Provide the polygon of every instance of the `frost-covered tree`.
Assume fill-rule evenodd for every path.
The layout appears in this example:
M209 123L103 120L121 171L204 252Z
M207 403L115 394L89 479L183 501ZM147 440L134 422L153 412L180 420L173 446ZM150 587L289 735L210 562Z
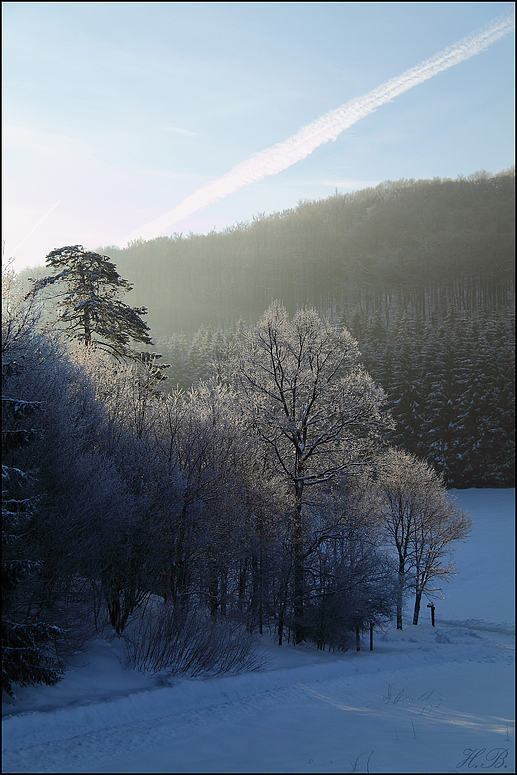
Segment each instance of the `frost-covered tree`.
M213 615L224 612L228 600L227 583L230 566L242 557L242 547L246 542L246 530L243 516L246 499L246 485L242 476L243 460L249 455L241 417L236 410L233 394L214 381L200 384L187 393L178 392L168 396L159 406L155 434L156 471L159 484L153 495L153 512L160 530L161 582L159 591L176 605L187 606L193 594L209 605Z
M16 457L19 450L33 441L37 433L33 428L22 427L30 416L42 410L41 404L2 395L2 690L14 697L13 684L24 686L41 683L49 685L58 682L60 673L56 662L53 644L60 633L58 629L45 623L32 620L24 603L24 588L40 570L40 564L28 548L27 535L33 520L37 500L31 492L32 475L18 467ZM2 363L2 390L17 367L14 363Z
M375 484L370 484L373 495L374 509L381 521L387 542L395 551L398 565L397 594L397 628L402 629L403 592L411 585L415 588L415 607L413 624L417 624L422 594L427 591L432 592L430 586L433 578L449 578L453 572L451 565L442 565L442 558L452 554L453 542L466 538L470 529L470 518L463 512L459 511L449 498L442 477L427 463L402 450L391 449L380 459Z
M365 526L345 519L339 536L320 545L310 558L310 568L313 581L308 603L308 623L317 646L323 650L327 644L330 648L346 649L355 635L356 649L360 651L360 632L368 627L391 620L394 609L394 593L393 564L388 556L380 551L372 541Z
M247 418L252 434L261 441L268 453L271 469L287 483L291 494L291 513L289 549L292 560L294 640L299 643L304 637L305 561L313 548L307 540L311 520L310 496L323 489L336 477L350 476L371 461L381 433L390 427L390 421L383 410L384 394L360 365L357 344L348 332L321 318L314 309L299 310L291 320L283 307L276 301L264 314L261 320L243 339L243 343L230 362L226 376L233 384L239 406Z
M456 573L450 559L454 549L453 543L468 538L471 527L471 519L466 512L459 510L447 494L440 478L435 474L433 487L433 476L423 495L418 515L411 540L414 568L415 600L413 619L413 625L418 624L422 595L432 596L437 590L432 586L434 580L439 579L449 581Z
M22 280L14 271L12 267L14 259L10 258L2 267L2 334L1 347L2 359L14 357L13 353L26 341L28 335L33 331L40 316L40 309L33 296L26 298L24 293Z
M87 346L95 346L119 357L133 356L130 344L134 341L148 345L152 344L148 326L140 317L148 312L145 307L131 307L120 300L119 296L132 290L132 285L118 274L114 263L107 257L86 249L80 245L72 245L53 250L46 256L46 264L53 274L34 281L33 287L27 296L29 298L44 289L55 286L55 300L60 328L71 338L78 339Z

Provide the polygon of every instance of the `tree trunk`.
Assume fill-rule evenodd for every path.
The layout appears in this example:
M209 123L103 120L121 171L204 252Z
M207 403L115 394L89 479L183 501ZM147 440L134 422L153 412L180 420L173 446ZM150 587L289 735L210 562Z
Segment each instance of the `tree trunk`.
M279 597L278 635L278 645L281 646L283 641L283 631L285 619L285 613L287 604L288 586L288 573L284 570Z
M225 617L227 612L227 585L228 579L226 570L224 570L220 573L219 588L220 612L222 617Z
M403 630L402 621L403 594L404 584L404 576L405 574L404 561L401 559L399 563L396 606L397 612L397 629Z
M246 562L245 560L241 562L239 571L238 592L239 611L242 612L245 604L246 596L246 591L247 573ZM255 573L254 562L255 558L252 556L252 569L253 589L254 591L255 583L254 579ZM253 590L250 606L253 611L255 595Z
M301 500L296 504L295 519L295 523L293 531L293 555L294 565L293 569L294 591L294 621L293 632L294 644L296 645L303 641L305 637L304 616L304 561L301 512Z
M324 593L321 598L319 617L319 624L316 643L317 643L317 648L323 650L325 649L326 619L326 596Z
M179 557L175 562L171 561L170 568L170 591L172 600L175 606L186 607L189 596L190 570L188 563Z
M417 625L418 623L420 609L421 603L422 591L417 588L417 592L416 592L414 612L413 619L413 625Z
M217 571L214 567L211 571L211 575L208 586L209 608L211 617L214 622L216 620L219 606L219 581Z
M281 646L283 642L283 633L284 621L285 603L282 601L279 612L278 625L278 645Z
M254 553L251 558L251 598L250 603L249 628L251 633L258 624L260 635L263 631L262 610L262 561Z

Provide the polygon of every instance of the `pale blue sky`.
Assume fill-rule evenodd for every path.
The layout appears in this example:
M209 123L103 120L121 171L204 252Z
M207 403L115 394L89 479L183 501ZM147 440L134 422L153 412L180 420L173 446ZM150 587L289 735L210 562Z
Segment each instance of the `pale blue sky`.
M281 142L323 114L397 76L504 13L513 12L514 3L43 3L5 2L3 8L3 176L5 253L17 257L16 267L40 264L51 249L78 242L90 248L111 244L125 246L129 234L177 206L186 197L259 151ZM479 54L411 89L284 171L242 189L178 222L171 231L204 233L265 213L292 208L302 199L316 199L377 184L385 179L451 177L484 169L494 173L514 165L514 33L509 34Z

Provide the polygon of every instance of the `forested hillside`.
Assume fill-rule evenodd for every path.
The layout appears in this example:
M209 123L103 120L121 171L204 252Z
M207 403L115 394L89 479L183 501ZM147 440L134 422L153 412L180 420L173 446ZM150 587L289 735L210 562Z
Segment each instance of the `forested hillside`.
M391 440L431 460L452 487L514 485L514 170L493 175L483 172L456 179L386 181L375 188L313 202L302 202L294 209L257 218L217 233L166 236L148 242L136 241L126 249L102 248L115 262L122 274L133 278L135 302L149 308L149 322L168 360L173 362L169 384L186 387L205 375L217 329L242 328L256 321L273 299L280 299L290 313L304 305L313 305L322 313L345 324L357 339L368 371L386 390L398 428Z
M202 325L220 326L240 318L254 323L273 300L280 298L290 313L306 303L333 317L353 307L368 313L381 311L387 322L403 314L419 314L425 321L435 314L444 317L450 307L471 311L506 308L513 301L514 215L514 171L493 176L483 173L455 180L388 181L372 189L299 204L297 208L261 217L209 235L176 235L143 242L138 240L125 249L102 248L116 263L122 274L133 279L137 301L149 308L149 323L155 332L192 334Z

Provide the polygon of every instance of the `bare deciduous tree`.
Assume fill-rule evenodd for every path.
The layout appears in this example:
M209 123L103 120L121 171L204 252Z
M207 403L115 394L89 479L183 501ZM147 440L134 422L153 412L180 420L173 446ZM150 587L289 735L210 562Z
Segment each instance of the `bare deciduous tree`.
M472 521L467 513L458 509L456 505L446 493L442 482L437 478L435 488L430 487L424 495L422 505L411 540L414 563L415 587L415 602L413 618L413 625L418 624L422 594L432 595L436 591L431 585L434 578L449 581L456 572L451 560L455 542L466 539L470 533Z
M2 358L13 356L14 352L26 343L28 335L33 332L40 317L40 306L33 297L25 298L22 282L14 271L13 266L14 258L9 258L2 267L2 341L1 348Z
M416 588L415 610L413 624L417 623L422 594L429 586L431 579L437 577L446 578L451 575L452 568L441 564L441 559L453 552L452 542L467 537L470 529L470 518L463 512L459 511L448 497L443 481L434 469L425 462L402 450L390 449L380 461L375 486L375 495L378 499L374 507L383 525L388 543L395 549L398 562L397 608L397 628L402 629L403 594L408 585L408 576L411 571L411 582Z

